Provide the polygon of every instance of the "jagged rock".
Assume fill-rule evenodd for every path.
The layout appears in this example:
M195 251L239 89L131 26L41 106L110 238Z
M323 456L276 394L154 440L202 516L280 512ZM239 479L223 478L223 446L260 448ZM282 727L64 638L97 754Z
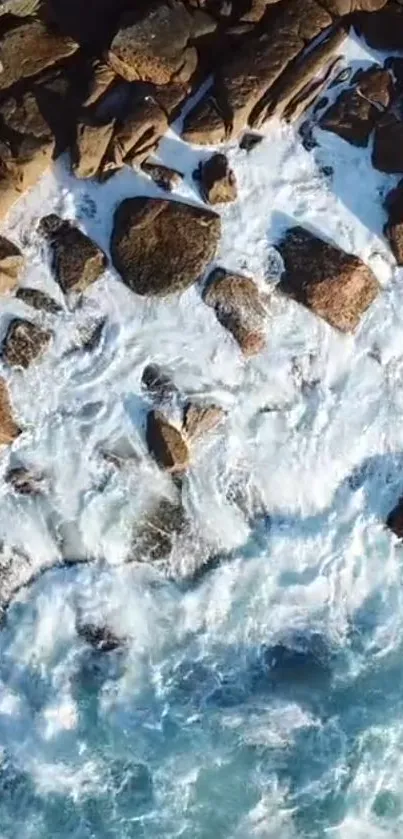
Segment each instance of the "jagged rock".
M189 439L193 441L215 429L223 420L227 413L220 407L213 404L209 405L200 405L190 400L185 406L184 413L184 430Z
M5 475L5 481L11 485L17 494L34 496L42 494L43 482L43 477L35 475L31 470L21 466L19 467L10 468Z
M111 243L111 252L114 265L125 283L137 294L162 296L185 290L199 278L214 255L219 241L221 227L219 217L209 211L173 201L139 197L123 201L116 211Z
M93 178L100 170L102 161L112 138L115 126L115 119L105 124L99 124L81 121L77 123L72 165L73 172L79 178Z
M237 196L237 186L234 172L230 169L227 158L224 154L217 153L204 162L200 164L200 181L202 193L205 200L211 204L228 203L236 200Z
M49 314L59 314L63 309L61 305L57 303L54 299L39 290L30 288L19 288L16 293L17 298L27 305L37 310L46 312Z
M187 114L184 120L182 132L183 139L189 143L201 145L216 145L225 141L227 134L227 129L223 117L218 108L215 98L211 95L207 95Z
M122 18L120 27L111 44L108 54L108 60L115 71L130 83L137 80L163 85L176 80L186 82L194 73L197 63L197 54L194 47L189 47L188 43L193 34L193 20L186 8L179 0L171 0L170 3L151 4L142 16L127 14Z
M162 560L170 554L174 541L186 528L187 520L184 508L181 499L171 500L167 498L161 498L145 516L134 538L131 558L140 561L154 560L155 561Z
M83 623L77 622L76 627L78 635L87 643L93 647L98 651L103 652L111 652L121 648L125 643L125 639L117 636L114 632L107 627L89 623Z
M392 173L403 173L403 122L390 112L384 115L379 121L376 127L375 132L372 159L373 166L381 172Z
M387 4L384 2L379 2L379 11L374 10L373 14L364 14L360 15L356 18L355 25L360 35L363 35L368 44L375 49L386 50L399 50L403 49L403 7L398 3L390 2Z
M385 205L388 211L388 220L384 228L384 232L390 244L392 252L399 266L403 266L403 181L400 181L397 187L388 194L386 198Z
M168 122L166 114L152 98L148 96L146 98L133 104L126 115L117 122L115 130L108 147L102 169L106 172L120 169L125 163L130 164L134 163L139 164L146 159L155 148L160 138L165 132L168 126Z
M160 164L145 161L140 168L161 188L167 191L171 192L174 188L178 186L183 178L183 173Z
M242 137L239 144L241 149L249 153L251 151L258 145L263 141L263 135L258 134L250 132L246 132Z
M160 402L168 401L178 393L177 389L169 374L156 364L149 364L144 368L141 381L142 384L146 389L152 398L157 400Z
M0 294L2 294L13 291L16 287L23 271L25 264L25 260L21 252L17 246L4 237L0 235Z
M21 430L15 421L12 410L8 388L5 380L0 378L0 445L7 445L12 443L20 434Z
M52 254L53 268L56 278L64 292L81 292L98 279L105 269L107 264L107 258L103 251L77 227L67 220L63 220L54 214L42 218L39 227L39 231L47 240L50 246Z
M186 470L189 464L189 453L187 445L180 431L168 422L160 412L156 411L150 411L147 418L147 424L146 435L147 443L150 453L161 468L172 473L180 473Z
M26 369L44 353L50 342L53 334L50 331L40 328L32 323L15 317L11 322L9 326L3 343L2 352L3 359L11 366Z
M78 48L78 44L70 38L49 30L40 20L30 19L7 31L0 36L0 49L2 68L0 75L0 90L4 90L23 79L36 75L48 67L72 55Z
M354 86L350 89L342 92L334 104L324 113L319 123L321 128L337 134L352 144L358 146L367 146L372 131L382 114L390 105L393 93L393 83L392 78L388 71L377 67L373 67L368 70L358 72L353 79Z
M379 285L371 269L356 256L345 252L319 238L301 227L295 227L288 230L278 247L284 262L285 273L278 286L281 291L302 304L342 332L350 332L355 330L364 314L375 299L379 291Z
M260 298L259 290L251 278L229 273L220 268L214 270L209 277L203 293L203 299L205 303L214 309L217 318L224 328L228 329L238 343L244 355L248 357L256 354L262 350L265 344L264 326L266 313Z

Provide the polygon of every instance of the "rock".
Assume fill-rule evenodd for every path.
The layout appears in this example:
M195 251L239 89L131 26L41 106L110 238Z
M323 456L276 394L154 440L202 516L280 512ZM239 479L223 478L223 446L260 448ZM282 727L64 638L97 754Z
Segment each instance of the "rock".
M188 97L188 85L177 83L172 83L170 84L156 87L153 91L153 98L163 111L171 123L177 116L178 116L182 105Z
M393 81L388 71L377 67L373 67L366 71L358 71L353 80L354 85L351 89L342 92L336 101L322 116L319 124L322 129L332 131L355 146L367 146L371 132L382 115L382 111L386 110L390 105L393 93Z
M124 117L118 120L105 157L103 168L106 172L119 169L126 163L130 165L133 163L140 164L146 159L155 148L159 140L169 126L166 114L151 97L148 96L142 100L133 103Z
M169 3L150 4L141 17L137 13L125 15L121 20L120 27L111 44L108 54L108 60L113 69L127 81L142 81L163 85L176 80L186 82L193 74L197 65L197 54L195 48L187 45L193 34L193 18L179 0L170 0Z
M224 154L217 153L204 162L200 164L200 180L201 188L204 199L212 205L222 203L229 203L236 200L237 196L237 186L234 172L230 169L227 158Z
M217 318L224 328L228 329L238 343L244 355L248 357L256 354L262 350L265 344L264 328L266 313L261 301L259 291L251 278L229 273L222 269L215 269L209 276L203 295L204 302L214 309Z
M106 62L95 59L92 66L92 72L87 95L82 104L85 107L89 107L99 101L113 85L117 78L115 72Z
M107 318L101 318L100 320L87 324L79 330L79 341L74 349L84 352L93 352L98 348L101 343L104 333L107 321Z
M400 4L391 2L386 5L385 2L380 2L378 7L380 11L375 11L371 14L363 14L356 18L355 26L361 36L363 35L368 44L375 49L386 50L403 50L403 9Z
M364 314L379 293L379 285L372 271L355 255L349 254L326 242L301 227L295 227L288 230L278 247L284 262L285 273L278 286L279 290L302 304L342 332L350 332L355 330Z
M213 404L209 405L200 405L190 401L185 405L184 414L184 430L189 439L192 441L208 433L213 430L222 422L227 413L220 407Z
M403 499L400 499L397 505L391 512L388 517L386 522L387 526L399 539L403 539Z
M6 483L10 483L17 494L34 496L42 493L43 477L37 476L30 470L24 467L15 467L10 469L6 472L5 479Z
M115 126L115 119L105 124L99 124L81 121L77 123L75 143L73 151L73 157L72 168L75 175L79 178L94 178L100 169L102 161L112 138Z
M388 194L386 198L385 205L388 212L388 221L385 226L384 232L390 244L392 252L399 266L403 266L403 181L400 181L397 187Z
M180 431L168 422L159 411L150 411L147 418L147 424L146 435L147 443L150 453L161 468L172 473L180 473L186 470L189 464L189 453L187 445Z
M151 397L161 402L168 401L178 393L177 389L169 374L156 364L149 364L144 368L141 381L142 385L146 388Z
M143 172L149 176L161 188L170 192L181 183L183 177L183 173L171 168L158 164L146 161L141 166Z
M113 264L127 286L137 294L162 296L185 290L199 278L215 254L220 235L220 218L212 212L185 204L166 200L139 197L122 201L115 214L111 245Z
M348 15L354 12L373 12L382 8L389 0L322 0L322 4L332 15L343 16Z
M249 153L251 151L258 145L263 141L263 135L258 134L250 132L246 132L242 137L239 144L241 149Z
M78 48L78 44L70 38L60 35L46 27L40 20L28 19L14 28L6 30L0 37L0 50L2 69L0 76L0 90L4 90L25 79L38 74L47 68L72 55Z
M47 348L52 338L52 333L35 325L30 322L15 317L11 322L9 326L3 343L2 354L3 359L11 366L26 369L34 362L40 358Z
M12 410L8 388L5 380L0 378L0 445L7 445L12 443L20 434L21 430L15 421Z
M54 214L42 218L39 227L39 231L47 240L51 248L53 265L57 280L65 293L72 292L82 292L98 279L105 269L107 264L107 258L103 251L77 227L67 220L63 220Z
M83 623L77 622L76 627L78 635L83 638L83 640L100 652L111 652L121 648L125 643L125 639L117 636L114 632L107 627L89 623Z
M44 311L49 314L58 314L63 311L63 307L59 304L51 297L37 289L25 288L19 288L16 293L16 297L28 306L40 311Z
M187 520L184 508L180 498L173 501L167 498L161 498L144 517L142 524L135 537L133 544L133 552L131 558L140 561L152 560L156 561L161 560L168 556L171 552L175 538L179 536L186 528Z
M372 160L373 166L381 172L392 173L403 173L403 122L390 112L382 117L377 124L375 131Z
M208 94L186 115L183 123L182 136L185 141L197 145L216 145L225 141L228 132L224 119L219 109L215 98Z
M17 285L25 266L25 260L21 252L18 247L3 236L0 236L0 294L4 294L13 291Z

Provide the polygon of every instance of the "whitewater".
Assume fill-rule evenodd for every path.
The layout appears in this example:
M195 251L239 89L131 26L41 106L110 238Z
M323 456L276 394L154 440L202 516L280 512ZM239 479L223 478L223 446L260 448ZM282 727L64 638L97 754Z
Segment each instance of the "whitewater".
M398 181L373 170L370 149L356 149L332 134L314 129L318 145L308 152L295 127L272 121L263 139L249 154L233 142L224 147L238 181L238 201L220 210L223 232L216 264L253 276L268 299L267 348L248 361L193 287L180 297L146 300L131 294L110 267L79 303L65 308L55 327L55 340L39 365L8 377L13 403L27 431L14 443L12 457L48 477L48 492L43 496L20 498L1 482L0 538L34 556L37 578L14 597L0 628L0 839L129 839L345 839L390 839L403 835L403 547L383 523L403 491L403 278L383 237L383 197ZM124 564L133 524L156 497L171 497L173 484L149 459L143 437L148 403L140 384L144 366L152 361L169 368L179 389L224 407L229 419L197 447L183 487L184 505L194 527L192 542L176 545L168 562ZM374 270L382 289L354 337L342 335L301 307L275 293L283 265L274 245L291 222L302 224L364 260ZM115 207L123 198L140 194L163 195L148 179L127 169L102 185L75 180L63 158L12 211L3 229L28 255L24 284L61 297L35 229L41 217L51 211L74 220L107 252ZM175 198L200 203L191 173L212 150L186 146L179 138L177 124L160 143L157 159L186 173ZM77 633L77 619L106 626L125 642L114 652L96 653ZM385 60L351 35L340 53L354 70ZM81 332L104 317L107 325L91 354L78 350ZM2 321L28 312L22 301L1 299ZM103 449L129 457L123 469L114 469L99 454ZM207 572L194 574L209 555L221 559ZM1 451L0 472L6 472L11 454ZM37 314L37 322L55 326L49 315Z

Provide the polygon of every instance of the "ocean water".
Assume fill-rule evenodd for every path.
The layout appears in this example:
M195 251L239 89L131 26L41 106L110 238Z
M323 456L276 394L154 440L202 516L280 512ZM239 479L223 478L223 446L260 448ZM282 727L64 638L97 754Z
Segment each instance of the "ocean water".
M150 839L393 839L403 834L403 548L383 523L403 491L403 280L383 237L383 197L398 180L373 171L370 149L357 149L317 129L318 146L308 153L293 127L271 123L263 141L249 156L231 143L226 150L239 182L239 200L222 210L222 238L216 264L253 275L267 299L267 349L247 362L194 288L175 300L148 301L131 295L110 268L79 305L70 304L56 320L36 313L35 320L54 329L54 342L43 360L24 374L5 372L25 433L0 458L0 538L28 553L32 565L16 571L15 588L33 579L15 595L0 628L0 839L105 839L135 837ZM164 563L124 562L134 524L156 498L172 497L174 487L147 457L143 424L149 406L140 385L143 367L151 361L167 365L182 393L202 396L228 410L228 421L195 449L182 492L193 538L178 543ZM281 268L275 242L290 223L303 224L360 256L374 269L382 289L355 336L342 336L297 305L276 296L275 287ZM52 210L73 219L107 250L115 206L127 195L160 194L150 182L127 170L102 186L74 181L63 159L11 213L3 232L21 244L28 258L24 283L60 296L35 228L42 215ZM160 159L183 170L186 177L175 198L199 202L190 174L210 150L185 147L173 128L160 144ZM16 498L2 478L15 459L47 476L45 498ZM123 643L110 653L94 650L76 631L81 622L107 626ZM351 37L341 52L353 70L383 59ZM107 324L92 354L78 350L80 334L104 316ZM34 316L20 301L1 301L1 329L12 316ZM100 455L101 448L135 456L123 470L113 470ZM210 556L222 558L205 574L199 567ZM77 564L57 568L66 559Z

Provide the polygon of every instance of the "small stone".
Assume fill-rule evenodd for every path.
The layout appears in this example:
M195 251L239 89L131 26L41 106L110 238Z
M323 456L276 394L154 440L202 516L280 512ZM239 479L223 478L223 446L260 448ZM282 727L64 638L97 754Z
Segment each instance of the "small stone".
M246 132L242 137L239 144L241 149L249 153L251 151L258 145L262 142L263 138L262 135L250 132Z
M107 258L103 251L87 236L77 227L69 221L63 220L54 214L42 218L39 227L39 231L47 240L51 249L54 269L56 278L64 292L83 292L94 282L98 279L105 269L107 264Z
M22 319L16 318L10 322L3 344L2 355L5 361L11 366L26 369L44 353L50 343L52 336L51 332Z
M8 388L5 380L0 378L0 445L7 445L12 443L20 434L21 430L15 421L13 415Z
M180 431L168 422L159 411L150 411L147 418L147 422L146 437L149 450L152 455L160 467L172 473L181 473L189 466L189 453L187 445Z
M52 298L43 292L37 289L25 288L19 288L16 293L16 298L20 300L27 305L37 310L56 315L63 311L63 307Z
M25 266L25 260L18 247L3 236L0 236L0 294L4 294L13 291L16 287L23 271Z
M142 385L146 388L151 397L161 402L170 400L178 392L176 387L169 374L156 364L149 364L144 368L141 381Z
M161 188L170 192L181 183L183 177L183 173L171 168L155 163L145 161L141 166L142 170L146 174Z
M215 269L209 277L203 295L204 302L214 309L217 318L224 328L230 331L246 357L254 356L263 349L265 345L264 329L266 313L257 287L251 278L229 273L222 269Z
M23 467L15 467L8 470L5 476L5 482L11 484L16 493L22 495L28 495L32 496L41 494L43 485L43 478L34 474L32 471Z
M191 401L186 404L184 411L184 430L190 439L194 440L208 433L213 430L222 422L227 413L220 407L215 405L199 405Z
M228 203L236 200L237 196L237 187L234 172L230 169L227 158L224 154L217 153L200 165L200 176L201 190L204 198L208 203L213 204Z

